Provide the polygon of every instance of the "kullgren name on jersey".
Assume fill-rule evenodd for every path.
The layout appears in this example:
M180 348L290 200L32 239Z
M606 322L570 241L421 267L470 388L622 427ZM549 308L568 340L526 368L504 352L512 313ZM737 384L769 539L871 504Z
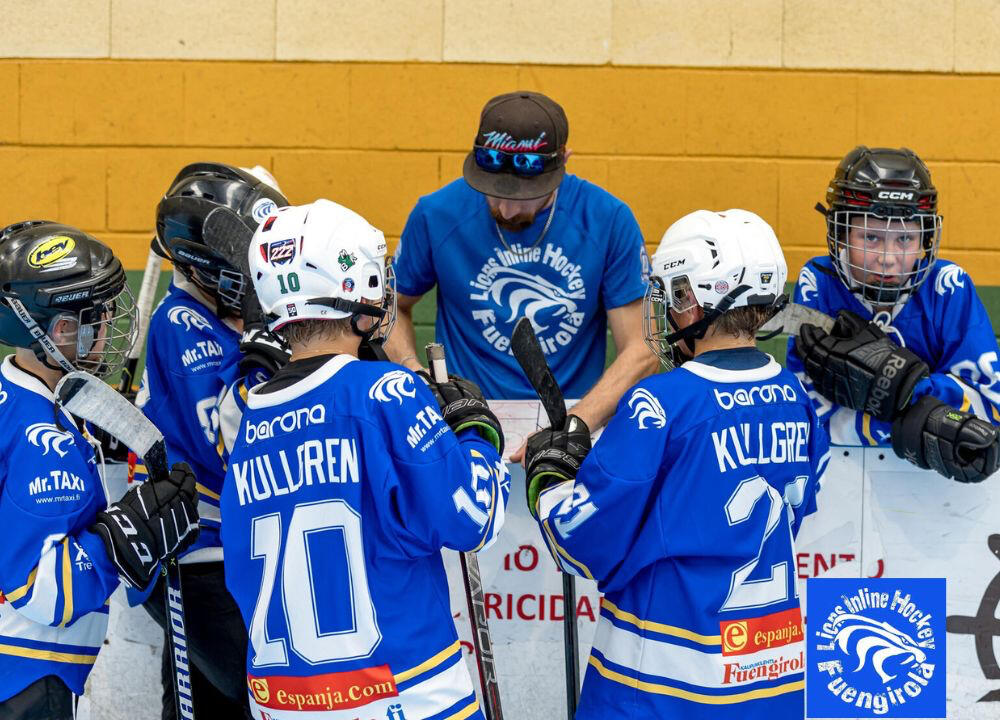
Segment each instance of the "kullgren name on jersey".
M287 453L284 448L274 453L265 453L231 464L238 500L241 506L279 496L293 494L303 488L315 484L339 483L359 483L358 455L357 444L355 438L339 438L327 437L322 439L306 440Z
M809 462L808 450L810 423L800 421L787 421L772 423L739 423L711 433L720 472L747 466L800 462Z

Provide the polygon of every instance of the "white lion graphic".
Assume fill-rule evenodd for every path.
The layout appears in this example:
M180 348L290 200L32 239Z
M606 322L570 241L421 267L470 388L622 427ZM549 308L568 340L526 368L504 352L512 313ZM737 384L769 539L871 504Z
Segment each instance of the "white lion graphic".
M30 443L43 449L43 455L47 455L50 450L54 451L61 457L65 457L68 452L62 448L65 443L73 441L73 437L69 432L62 430L52 423L43 423L30 424L25 431L26 437Z
M567 316L577 311L577 300L584 300L586 290L567 291L541 277L513 268L502 268L495 275L489 290L490 299L498 306L506 306L510 313L507 322L511 322L521 316L528 317L537 333L548 328L537 319L543 311L552 310L551 316L555 318Z
M935 292L943 297L947 292L953 294L958 287L964 287L964 281L965 273L963 269L956 265L948 265L940 270L935 281Z
M815 274L807 267L803 267L799 276L798 283L801 293L801 298L803 302L808 302L811 294L818 294L818 286Z
M190 307L179 305L172 308L168 311L168 318L171 323L184 326L186 331L190 331L192 327L201 330L205 330L210 329L210 325L207 319Z
M876 621L857 614L843 614L834 623L836 633L834 640L838 647L847 655L857 655L858 663L853 672L863 669L870 656L874 669L885 684L896 677L885 669L884 664L891 658L899 658L902 664L907 665L912 663L921 664L926 661L927 655L910 636L898 630L886 622ZM848 649L852 638L856 640L853 651Z
M633 412L629 419L637 419L638 429L657 428L663 428L666 423L665 411L659 401L648 391L643 388L636 388L627 402ZM651 422L649 426L645 425L647 421Z
M415 397L416 390L412 385L412 375L404 370L392 370L380 377L371 387L368 394L369 398L384 402L395 400L401 405L404 397Z

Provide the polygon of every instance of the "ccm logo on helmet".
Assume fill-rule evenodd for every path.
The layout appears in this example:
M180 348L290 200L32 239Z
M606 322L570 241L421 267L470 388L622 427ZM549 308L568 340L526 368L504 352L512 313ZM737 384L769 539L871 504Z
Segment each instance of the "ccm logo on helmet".
M255 424L247 422L245 434L245 440L248 445L257 441L271 438L276 435L276 430L285 433L296 431L306 426L325 422L325 407L318 404L308 408L301 408L287 412L270 420L265 420Z
M662 266L664 270L669 270L680 266L686 263L686 258L680 258L682 259L671 261L665 262Z
M914 192L894 191L879 191L877 195L878 199L903 200L914 200Z
M729 410L736 406L753 406L759 402L766 404L785 401L792 402L797 400L796 391L789 385L769 384L753 387L748 390L740 388L731 393L712 388L718 404L723 410Z

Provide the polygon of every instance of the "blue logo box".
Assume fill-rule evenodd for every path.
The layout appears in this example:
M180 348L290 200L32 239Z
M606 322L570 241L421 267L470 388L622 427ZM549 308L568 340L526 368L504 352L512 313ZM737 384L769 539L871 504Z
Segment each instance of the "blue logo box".
M946 714L946 644L945 635L946 587L944 578L816 579L807 580L806 635L806 703L808 718L944 718Z

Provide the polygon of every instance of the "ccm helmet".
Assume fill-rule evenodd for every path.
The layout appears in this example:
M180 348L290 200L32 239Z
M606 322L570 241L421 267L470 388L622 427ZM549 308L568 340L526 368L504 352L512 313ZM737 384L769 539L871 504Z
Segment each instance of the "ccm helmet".
M0 232L0 341L11 346L32 349L38 359L50 367L71 371L79 369L100 376L112 375L123 365L136 337L136 308L122 265L105 244L76 228L49 221L29 221L8 226ZM56 323L65 318L75 324L75 331L53 336Z
M686 215L668 228L651 260L651 276L644 302L645 339L648 345L667 367L673 366L678 359L693 352L694 340L704 336L709 326L726 311L744 306L763 306L779 310L787 300L783 290L787 275L787 265L774 231L762 218L747 210L731 209L723 212L699 210ZM696 304L702 307L705 317L682 330L676 323L668 311L685 312ZM687 352L676 346L683 339Z
M292 322L316 319L350 319L355 333L368 340L387 337L395 320L394 278L386 259L387 246L383 233L353 211L329 200L321 199L307 205L282 208L262 223L254 235L249 252L249 264L252 280L263 310L269 317L269 327L273 332ZM362 330L357 324L363 315L374 320L370 328Z
M912 150L858 146L841 161L828 187L826 197L828 207L816 206L826 217L828 250L839 277L855 295L874 306L887 306L902 302L926 280L938 256L943 218L937 213L937 191L932 182L928 168Z
M250 228L255 228L278 208L287 206L288 202L275 185L259 173L218 163L196 163L187 166L180 171L157 207L156 234L152 242L153 251L173 262L183 275L216 301L218 314L223 315L239 315L245 287L242 274L210 249L202 236L202 228L207 215L218 206L226 207L236 212Z

